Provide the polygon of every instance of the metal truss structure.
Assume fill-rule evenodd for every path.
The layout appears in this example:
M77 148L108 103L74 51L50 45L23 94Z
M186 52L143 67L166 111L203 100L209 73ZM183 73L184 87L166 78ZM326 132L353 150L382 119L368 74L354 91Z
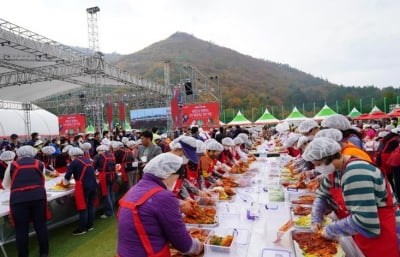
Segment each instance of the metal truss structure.
M31 84L44 81L62 81L86 87L95 87L91 79L93 75L99 75L102 79L103 87L131 87L156 94L167 98L171 98L171 89L161 85L134 75L104 61L102 54L98 52L92 55L88 55L72 48L23 28L0 18L0 87L16 86L22 84Z

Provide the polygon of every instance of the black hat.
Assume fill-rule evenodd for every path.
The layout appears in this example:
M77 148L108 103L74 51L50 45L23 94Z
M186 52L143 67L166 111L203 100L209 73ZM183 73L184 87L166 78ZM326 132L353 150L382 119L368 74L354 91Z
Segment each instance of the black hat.
M392 117L391 120L395 120L398 121L398 118L396 117Z
M10 138L13 139L14 139L18 138L18 135L16 134L11 134Z

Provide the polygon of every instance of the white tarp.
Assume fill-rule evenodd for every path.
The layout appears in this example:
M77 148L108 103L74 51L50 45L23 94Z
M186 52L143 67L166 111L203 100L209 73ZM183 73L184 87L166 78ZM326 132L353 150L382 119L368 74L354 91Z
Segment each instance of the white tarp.
M21 107L23 103L13 102L7 102L9 101L0 103L0 137L5 137L9 138L11 134L15 133L21 138L25 137L30 138L30 135L27 135L25 121L25 115L24 111ZM43 137L53 137L59 135L59 125L57 116L37 106L32 104L32 110L30 110L31 132L37 132Z

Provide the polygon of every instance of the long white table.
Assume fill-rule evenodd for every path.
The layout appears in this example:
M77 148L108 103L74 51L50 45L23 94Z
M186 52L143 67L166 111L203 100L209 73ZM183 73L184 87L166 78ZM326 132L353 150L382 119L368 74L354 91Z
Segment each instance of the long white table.
M264 249L276 249L276 255L273 253L267 256L289 256L302 256L299 249L295 249L291 237L291 231L286 232L278 243L273 243L277 238L277 233L280 227L292 218L290 212L290 199L296 198L296 194L304 194L304 192L292 192L284 190L285 201L281 202L274 202L269 200L269 190L280 187L279 178L279 172L281 168L280 157L275 158L260 158L250 166L250 170L256 170L257 172L250 187L242 188L236 188L237 194L233 202L218 202L219 225L213 229L220 231L228 230L234 228L238 228L240 234L242 231L242 236L239 235L236 244L236 250L232 254L204 253L206 257L228 256L233 257L259 257ZM345 238L340 242L345 242L346 246L346 257L361 257L359 251L355 246L352 238ZM252 220L247 219L247 210L251 208L252 203L258 207L259 211L259 218ZM245 237L248 233L248 238Z

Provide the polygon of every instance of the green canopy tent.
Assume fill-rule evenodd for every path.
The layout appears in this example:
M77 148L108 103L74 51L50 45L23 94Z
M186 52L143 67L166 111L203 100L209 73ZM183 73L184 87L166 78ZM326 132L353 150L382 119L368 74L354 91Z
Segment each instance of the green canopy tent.
M359 117L361 114L356 107L353 107L353 109L351 111L347 116L351 118Z
M104 124L103 127L103 131L109 131L109 127L108 124Z
M314 116L314 120L316 120L320 121L335 114L336 114L336 112L332 110L329 106L325 104L319 112Z
M279 120L271 114L267 108L266 108L263 114L259 119L254 122L255 125L274 124L276 124L280 122L280 120Z
M124 124L125 122L124 126L124 130L127 131L131 131L131 127L129 123L130 122L126 122L125 120Z
M94 126L90 125L88 125L85 130L86 132L86 134L91 133L95 133L95 129Z
M240 109L237 114L233 119L232 121L227 124L230 125L248 125L253 123L246 118L245 117L241 112Z
M294 107L292 111L286 119L283 120L286 121L290 123L296 123L296 124L307 119L307 117L298 110L297 107Z

